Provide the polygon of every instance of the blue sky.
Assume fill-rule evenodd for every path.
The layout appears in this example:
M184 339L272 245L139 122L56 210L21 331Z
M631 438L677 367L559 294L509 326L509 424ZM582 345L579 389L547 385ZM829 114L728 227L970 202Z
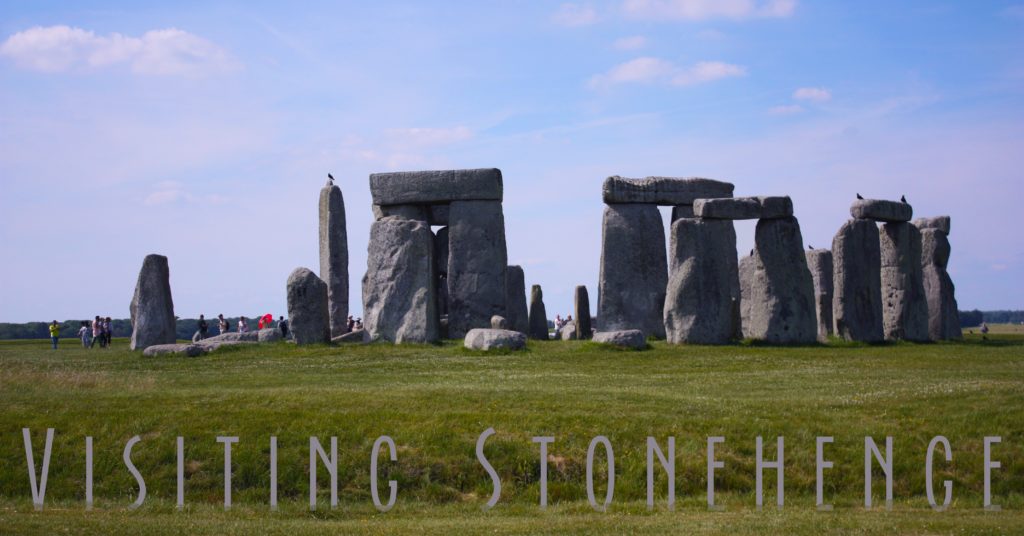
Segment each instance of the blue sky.
M1024 2L821 2L774 0L624 0L601 2L300 3L178 2L155 8L125 3L6 2L0 10L0 322L126 315L142 256L152 252L169 255L176 312L180 315L283 313L285 277L297 266L318 267L316 198L328 170L339 180L347 206L353 310L358 312L371 214L367 175L376 171L443 168L499 167L505 178L505 210L510 262L525 266L527 284L542 284L550 314L569 312L573 286L584 283L595 294L600 251L601 181L607 176L702 176L732 181L738 195L791 195L806 243L828 248L856 193L877 198L908 197L919 216L949 214L953 217L951 270L961 308L1024 308L1024 240L1021 233L1024 161ZM753 221L737 224L739 252L752 247Z

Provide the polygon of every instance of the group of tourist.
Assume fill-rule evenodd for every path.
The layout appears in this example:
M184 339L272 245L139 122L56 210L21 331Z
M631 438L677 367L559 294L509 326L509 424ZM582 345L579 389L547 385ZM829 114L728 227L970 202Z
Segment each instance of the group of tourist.
M88 321L82 321L78 333L79 338L82 344L83 348L93 348L98 343L102 349L111 346L112 336L112 321L111 317L103 317L96 315L91 323ZM57 348L57 336L53 336L53 328L57 325L55 320L51 327L51 336L54 348Z
M363 326L361 318L354 318L351 314L347 318L347 332L359 331L363 329Z
M200 314L197 326L197 339L204 339L208 337L209 327L204 315ZM274 320L272 315L268 313L257 318L257 330L268 329L274 327ZM224 334L230 332L230 324L223 314L219 314L217 319L219 334ZM240 333L246 333L250 332L249 321L246 316L240 316L237 325L237 331ZM277 328L281 331L283 337L287 338L289 331L288 322L283 315L279 317Z
M574 323L572 315L568 315L563 319L560 314L557 314L554 321L555 327L555 333L560 334L562 330L567 324Z

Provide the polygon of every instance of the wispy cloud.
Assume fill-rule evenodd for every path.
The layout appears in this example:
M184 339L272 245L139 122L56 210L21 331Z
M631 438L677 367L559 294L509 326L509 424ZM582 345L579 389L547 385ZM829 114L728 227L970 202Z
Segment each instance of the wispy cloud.
M796 0L765 0L761 1L751 0L625 0L622 5L623 12L629 17L656 20L676 20L699 21L717 18L734 19L765 18L782 18L791 16L797 4Z
M747 72L744 67L717 61L702 61L687 67L680 67L669 61L653 57L640 57L615 66L606 72L592 77L588 84L591 89L607 88L613 85L635 83L645 84L662 83L677 86L686 86L709 82L724 78L742 76Z
M648 44L648 40L645 36L639 35L634 36L624 37L614 40L612 47L618 50L625 50L629 51L642 49Z
M791 115L799 113L805 109L799 105L794 104L792 105L781 105L772 107L767 110L770 115Z
M830 100L832 96L830 91L824 88L814 87L804 87L796 89L791 97L796 100L801 100L817 102L824 102Z
M238 65L225 50L209 41L185 31L174 28L151 30L136 38L117 33L102 36L81 28L58 25L46 27L37 26L11 35L0 46L0 56L7 57L20 67L36 71L53 73L80 70L100 69L117 65L128 65L135 74L165 76L214 74L237 69Z
M563 3L559 8L552 16L552 21L559 25L571 27L584 26L593 24L598 21L598 16L596 10L589 5L583 5L571 3Z

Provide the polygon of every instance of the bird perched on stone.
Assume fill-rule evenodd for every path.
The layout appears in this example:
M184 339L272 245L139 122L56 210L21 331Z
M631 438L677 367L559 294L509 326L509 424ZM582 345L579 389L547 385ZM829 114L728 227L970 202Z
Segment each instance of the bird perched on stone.
M813 250L814 249L812 245L808 244L808 248L809 250Z
M329 184L333 185L334 181L334 178L331 173L328 173L327 176L328 176Z
M753 256L754 254L754 249L751 249L750 254L750 256Z
M905 195L901 195L901 199L900 199L903 204L907 204L907 199L906 201Z
M859 200L863 200L864 199L858 192L855 197Z

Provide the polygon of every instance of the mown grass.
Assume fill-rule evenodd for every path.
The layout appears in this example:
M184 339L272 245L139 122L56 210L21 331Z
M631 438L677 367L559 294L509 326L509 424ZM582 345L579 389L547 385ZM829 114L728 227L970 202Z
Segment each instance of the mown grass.
M848 344L787 348L745 345L673 347L657 341L645 352L613 351L588 342L532 342L525 353L480 355L451 342L441 346L296 347L285 344L222 350L200 358L144 358L127 350L123 340L109 350L82 350L67 339L55 353L45 341L0 342L0 532L209 532L216 533L381 532L731 532L1024 532L1024 334L989 334L987 342L974 335L962 343L866 345ZM615 449L615 500L607 513L594 512L586 502L585 459L590 439L605 434ZM785 510L754 509L755 437L765 437L767 459L775 459L775 436L785 436ZM875 468L874 510L863 510L864 439L869 434L882 446L885 436L894 436L894 510L884 510L884 475ZM646 511L646 436L654 436L665 450L668 436L676 437L676 512L665 510L665 471L656 470L657 510ZM330 510L327 471L319 466L319 510L308 512L309 436L338 439L339 507ZM380 480L398 480L398 504L390 513L377 514L370 500L369 459L373 440L386 433L398 444L398 462L382 460ZM936 492L942 494L941 479L954 481L954 508L932 513L925 501L924 462L928 443L934 435L946 435L953 447L953 462L936 461ZM56 429L44 511L33 512L21 429L31 428L38 471L46 427ZM1003 463L993 477L993 495L1003 512L982 510L982 439L989 434L1003 437L992 456ZM492 483L474 455L477 436L490 426L498 432L486 444L487 456L502 478L502 501L491 511L483 511ZM815 510L815 436L834 436L826 454L836 467L826 472L825 495L836 511ZM715 455L727 465L716 473L717 500L725 512L706 511L706 437L725 436ZM126 442L135 434L143 438L131 455L146 481L149 496L141 509L128 512L138 488L120 459ZM549 458L548 510L539 510L539 452L532 436L555 435ZM216 436L239 436L233 448L232 511L223 512L223 449ZM95 510L84 511L84 436L94 437ZM269 437L278 436L279 512L268 511ZM175 511L176 481L175 437L185 436L186 510ZM774 504L774 471L767 471L765 505ZM597 497L605 496L604 463L597 463Z

